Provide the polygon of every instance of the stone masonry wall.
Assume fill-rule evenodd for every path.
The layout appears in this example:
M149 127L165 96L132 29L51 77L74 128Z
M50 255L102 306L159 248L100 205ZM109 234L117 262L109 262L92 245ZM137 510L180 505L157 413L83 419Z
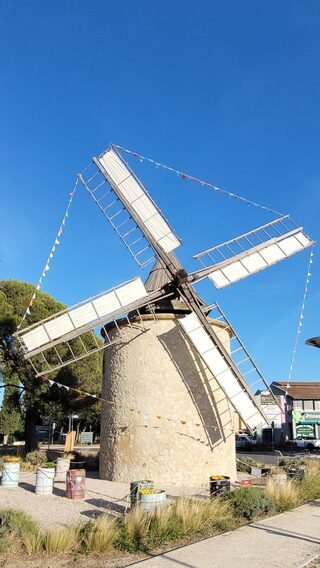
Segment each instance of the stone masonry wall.
M234 428L234 413L211 373L206 369L195 351L181 333L174 315L160 315L158 322L150 321L149 316L144 317L145 332L139 323L121 328L121 342L107 348L104 353L104 376L103 397L114 402L113 406L104 402L101 423L100 478L126 482L137 479L152 479L155 483L188 485L207 483L209 475L220 474L230 476L233 481L236 475ZM222 342L229 339L228 332L217 323L212 323ZM114 329L109 332L112 338L120 336L120 332ZM206 429L202 423L209 425Z

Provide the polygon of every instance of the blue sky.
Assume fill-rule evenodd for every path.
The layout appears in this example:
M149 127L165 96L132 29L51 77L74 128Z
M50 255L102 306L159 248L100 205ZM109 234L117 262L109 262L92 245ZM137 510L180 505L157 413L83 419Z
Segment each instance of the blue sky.
M77 172L112 141L283 212L288 212L315 239L319 239L320 169L319 161L320 91L320 6L318 1L301 2L292 0L251 2L242 0L192 2L188 0L149 2L69 0L65 2L1 0L0 5L0 172L1 202L0 277L37 282L56 233ZM269 380L287 377L307 268L308 252L304 252L258 275L218 292L208 282L200 288L209 303L217 299ZM141 273L83 188L78 190L62 240L42 288L69 305ZM197 268L191 255L273 219L268 213L231 200L137 161L131 163L185 244L176 252L189 270ZM317 249L294 376L298 380L319 379L320 351L303 345L306 338L320 334L319 307L319 267Z

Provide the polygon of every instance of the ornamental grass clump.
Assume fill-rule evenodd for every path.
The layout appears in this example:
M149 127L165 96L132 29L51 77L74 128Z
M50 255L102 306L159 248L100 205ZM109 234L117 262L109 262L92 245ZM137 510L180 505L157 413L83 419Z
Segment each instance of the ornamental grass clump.
M122 523L122 529L118 539L117 540L117 546L118 548L132 552L139 550L146 550L146 543L150 526L151 519L149 515L143 511L140 507L136 506L130 510L130 512L124 516Z
M275 480L269 477L266 484L266 494L274 500L276 509L279 513L291 509L295 507L299 504L300 500L298 489L296 484L290 480L281 481L280 483Z
M204 499L194 498L182 498L177 500L173 506L173 513L177 520L182 533L187 534L193 532L197 532L210 529L225 530L232 522L232 511L228 502L218 497L209 501Z
M179 539L183 537L183 533L178 519L175 513L175 507L170 504L155 509L149 513L150 523L148 537L148 547L157 546L166 542Z
M230 492L225 496L231 505L235 516L239 518L243 518L248 520L252 520L257 517L264 515L275 510L276 509L275 500L262 489L255 487L244 487Z
M96 520L88 524L84 532L83 541L86 551L98 553L103 553L112 547L112 546L118 538L120 534L120 530L118 520L107 515L103 515Z
M80 545L80 540L79 536L80 532L80 527L57 527L45 531L43 538L43 547L46 552L52 554L69 553L77 551Z
M320 465L318 461L314 459L306 461L305 471L305 475L300 484L299 489L300 495L302 500L307 501L318 499L320 498Z

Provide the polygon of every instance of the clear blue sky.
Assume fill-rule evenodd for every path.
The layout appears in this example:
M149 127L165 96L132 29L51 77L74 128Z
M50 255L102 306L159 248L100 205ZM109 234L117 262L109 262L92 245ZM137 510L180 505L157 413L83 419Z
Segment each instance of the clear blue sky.
M290 212L315 240L319 238L320 173L319 150L320 112L320 5L318 0L298 1L168 1L33 1L0 0L0 166L1 206L0 279L14 278L36 283L55 236L76 173L111 142L120 144L284 212ZM305 279L308 251L220 292L208 283L201 288L209 302L217 298L269 380L286 379ZM44 290L69 305L139 274L139 269L83 189L76 196L68 224L44 284ZM135 161L139 174L185 244L176 252L189 270L197 268L191 255L270 220L272 216ZM320 260L316 257L294 377L301 380L319 379L320 351L303 345L306 338L320 334L319 303Z

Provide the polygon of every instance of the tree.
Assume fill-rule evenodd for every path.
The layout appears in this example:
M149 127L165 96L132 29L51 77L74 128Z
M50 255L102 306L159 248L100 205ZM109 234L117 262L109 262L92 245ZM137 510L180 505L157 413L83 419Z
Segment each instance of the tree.
M23 427L22 420L22 414L20 404L20 397L22 393L17 382L13 382L6 386L5 389L3 400L0 412L0 433L4 436L8 436L10 440L14 434L21 432Z
M63 421L69 413L76 412L80 415L90 412L96 421L100 413L100 403L91 398L85 398L65 389L60 389L56 386L50 387L47 381L36 378L32 367L23 357L13 340L13 334L21 320L30 299L35 290L34 286L28 283L11 280L6 281L0 281L0 371L7 383L15 381L23 385L24 389L22 400L24 411L26 452L36 448L36 424L49 419ZM97 394L101 391L102 373L102 357L101 352L97 352L82 360L52 373L49 377L69 387L74 387ZM23 323L24 326L37 322L63 309L64 305L52 298L49 294L38 291L28 321Z

